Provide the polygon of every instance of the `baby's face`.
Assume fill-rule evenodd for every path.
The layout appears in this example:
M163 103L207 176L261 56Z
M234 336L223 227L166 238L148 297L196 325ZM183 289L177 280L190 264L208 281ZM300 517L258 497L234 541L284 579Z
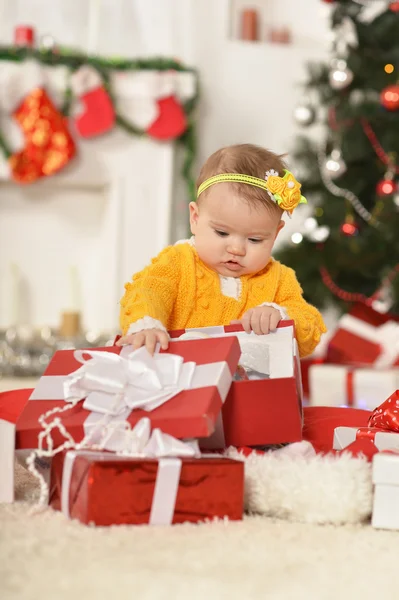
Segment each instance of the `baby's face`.
M269 210L263 205L251 205L232 192L228 184L224 183L213 186L201 200L199 204L190 203L190 220L191 230L195 238L195 245L199 256L206 265L225 277L236 277L261 271L269 262L274 242L284 223L275 212Z

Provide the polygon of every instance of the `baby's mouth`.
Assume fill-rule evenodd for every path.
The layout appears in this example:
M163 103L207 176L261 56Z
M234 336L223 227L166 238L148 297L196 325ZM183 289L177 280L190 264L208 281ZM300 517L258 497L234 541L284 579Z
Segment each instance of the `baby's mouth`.
M227 266L226 267L232 270L236 270L242 267L241 266L237 261L230 260L223 263Z

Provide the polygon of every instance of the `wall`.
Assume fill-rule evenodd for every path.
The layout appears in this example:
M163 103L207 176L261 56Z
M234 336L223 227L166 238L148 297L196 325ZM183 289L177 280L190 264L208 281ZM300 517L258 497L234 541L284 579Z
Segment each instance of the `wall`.
M301 95L300 83L304 78L306 61L322 59L326 56L329 35L328 20L329 6L318 0L242 0L66 0L46 0L52 10L44 10L45 0L0 0L0 39L2 43L11 43L13 27L19 23L32 23L41 35L49 33L62 44L109 55L130 56L166 55L177 57L199 69L202 99L199 114L199 165L213 151L226 144L246 142L264 145L278 152L289 152L298 129L292 119L292 112ZM263 33L268 21L286 24L293 30L293 44L285 46L267 43L248 43L231 39L231 29L238 29L235 17L243 6L257 6L264 14ZM177 239L186 233L186 204L180 200L176 204L177 208L171 238ZM297 229L306 213L304 208L287 225L280 239L286 239ZM89 28L90 15L98 15L92 21ZM231 9L235 6L239 9L235 12Z
M260 0L253 2L241 0L242 5L274 8L274 14L265 11L265 17L278 23L286 23L292 28L294 39L291 45L234 41L230 39L228 26L231 3L227 0L194 2L195 42L195 56L201 75L203 98L200 117L200 149L199 156L200 162L218 148L227 144L248 142L263 145L279 153L289 153L296 134L300 131L293 121L292 116L294 108L301 97L300 83L304 81L306 61L324 59L328 44L328 26L326 6L319 0L308 0L300 2L292 0ZM279 239L281 241L288 238L299 226L306 211L302 209L288 222Z
M201 80L201 102L198 114L199 163L220 146L233 143L248 142L264 145L278 152L289 152L298 130L292 119L292 112L302 93L297 84L303 80L306 60L324 58L328 42L327 5L318 0L233 0L238 5L257 5L265 10L265 19L291 26L294 34L293 44L286 46L264 43L248 43L231 39L231 0L16 0L12 3L7 0L0 0L0 44L12 43L13 29L16 24L29 23L36 27L39 35L50 34L62 45L107 55L130 56L166 55L178 58L198 69ZM184 237L187 231L187 205L183 187L180 183L176 186L175 212L170 240ZM286 239L299 228L307 209L303 208L287 224L279 240ZM9 186L0 187L0 195L7 193L7 202L19 203L18 190L10 191ZM82 197L88 212L92 211L92 200ZM57 224L66 231L69 225L67 221ZM100 203L97 218L101 219L103 208ZM150 232L144 231L140 234L147 237Z

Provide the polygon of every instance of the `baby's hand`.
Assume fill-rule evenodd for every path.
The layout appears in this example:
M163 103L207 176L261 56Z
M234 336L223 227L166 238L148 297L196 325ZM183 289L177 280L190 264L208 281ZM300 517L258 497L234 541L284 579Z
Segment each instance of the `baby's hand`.
M281 319L281 315L279 311L273 307L269 306L260 306L250 309L244 314L240 320L231 322L234 323L241 323L246 333L250 333L252 331L258 335L267 334L272 331L276 330L278 324Z
M145 346L149 352L153 355L155 350L156 345L159 341L163 350L168 348L169 339L168 335L164 330L158 329L146 329L141 331L121 337L115 344L119 346L131 344L135 350L136 349Z

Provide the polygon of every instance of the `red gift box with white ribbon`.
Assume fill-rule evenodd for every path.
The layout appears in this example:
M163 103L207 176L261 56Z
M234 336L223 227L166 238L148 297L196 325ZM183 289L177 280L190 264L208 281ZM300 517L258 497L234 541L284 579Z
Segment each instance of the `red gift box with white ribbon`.
M342 316L338 323L337 331L332 337L329 343L327 353L327 362L332 363L356 365L372 365L376 368L386 368L399 365L399 322L394 316L387 314L382 314L365 305L357 304L349 313Z
M117 452L125 421L132 427L144 416L149 416L152 425L177 438L206 437L213 433L218 415L228 392L240 355L240 347L235 337L216 340L177 341L170 344L168 351L162 351L151 357L144 347L133 352L131 346L100 348L96 350L63 350L56 352L36 387L17 422L16 437L17 448L39 448L39 434L44 430L38 419L50 411L54 413L45 417L45 423L56 421L50 433L54 448L63 443L69 435L77 443L87 439L86 445L98 444ZM100 438L104 433L108 436L106 442Z
M135 445L136 456L122 456L107 452L71 451L55 456L52 465L49 503L54 508L62 511L66 517L101 526L127 524L167 525L185 522L198 522L215 518L242 519L244 491L244 463L218 455L200 455L196 442L184 443L155 429L149 438L149 419L142 419L131 432Z
M201 447L206 448L218 449L230 446L250 446L293 442L302 440L302 392L301 373L297 343L295 337L294 321L290 320L281 320L275 332L264 335L246 334L241 325L220 326L190 329L170 332L171 338L211 337L217 339L233 336L237 336L241 349L240 365L265 373L267 378L244 380L234 380L231 386L218 419L216 430L213 435L201 441Z

